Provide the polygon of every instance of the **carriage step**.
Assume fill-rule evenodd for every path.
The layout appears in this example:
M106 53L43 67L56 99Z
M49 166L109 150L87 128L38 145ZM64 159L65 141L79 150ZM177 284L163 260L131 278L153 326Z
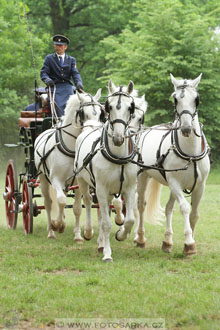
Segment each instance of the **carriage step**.
M20 146L17 144L5 144L3 145L10 148L14 148Z

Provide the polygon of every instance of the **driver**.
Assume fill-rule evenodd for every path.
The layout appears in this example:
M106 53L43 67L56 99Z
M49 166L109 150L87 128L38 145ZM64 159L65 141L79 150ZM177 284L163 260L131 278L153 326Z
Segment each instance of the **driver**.
M64 114L64 110L69 96L73 94L75 90L83 91L83 85L81 77L79 72L76 67L76 59L71 56L66 54L69 42L70 42L68 38L62 35L55 35L53 38L55 52L46 56L40 73L40 76L42 80L46 85L51 87L51 91L54 92L54 85L56 85L55 98L55 102L58 107L56 107L57 116L60 117ZM74 85L71 79L73 79Z

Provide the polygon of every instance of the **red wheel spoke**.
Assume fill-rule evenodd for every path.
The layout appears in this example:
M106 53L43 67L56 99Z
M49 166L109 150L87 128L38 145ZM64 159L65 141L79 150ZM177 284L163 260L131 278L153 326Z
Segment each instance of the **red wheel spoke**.
M11 160L10 160L7 168L5 182L5 192L4 196L5 200L6 220L9 229L15 229L17 224L17 220L18 198L16 193L18 192L17 173L15 163Z
M23 182L22 200L23 206L23 221L25 234L29 234L32 233L33 229L33 213L32 194L32 190L28 185L26 178Z

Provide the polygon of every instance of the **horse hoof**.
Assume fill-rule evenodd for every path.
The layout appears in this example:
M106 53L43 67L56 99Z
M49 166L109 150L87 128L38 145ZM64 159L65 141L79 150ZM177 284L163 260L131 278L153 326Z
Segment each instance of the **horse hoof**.
M192 255L197 253L196 247L195 243L189 245L185 244L184 243L184 248L183 253L187 255Z
M118 226L122 226L124 223L125 222L119 223L115 220L115 224Z
M62 224L60 228L59 226L58 232L60 233L63 233L65 228L65 224Z
M93 231L91 231L89 236L86 236L85 231L83 233L83 238L88 241L92 239L93 235Z
M115 234L115 239L120 242L122 241L118 238L118 233L120 232L120 228Z
M78 244L82 244L83 243L83 239L81 238L82 239L78 238L73 240Z
M98 253L103 253L104 247L98 247Z
M103 257L102 261L106 263L112 263L113 261L113 259L112 258L108 258L104 259Z
M55 220L52 220L51 223L51 227L53 231L58 231L58 227L59 228L57 225Z
M145 248L146 246L146 242L142 243L136 242L136 247L141 248Z
M117 221L117 217L115 217L115 224L118 226L122 226L124 224L124 220L123 218L121 222L119 222Z
M166 241L163 241L162 246L162 250L167 253L171 253L172 251L172 245L167 243Z
M48 235L48 237L46 238L53 240L57 239L56 238L56 236L54 235Z

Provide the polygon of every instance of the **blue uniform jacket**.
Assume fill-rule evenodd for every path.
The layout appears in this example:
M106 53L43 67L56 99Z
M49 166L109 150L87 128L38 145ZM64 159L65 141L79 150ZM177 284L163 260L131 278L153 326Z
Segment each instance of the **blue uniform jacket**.
M47 80L52 79L56 85L68 82L69 84L73 85L73 83L70 78L72 78L76 87L76 88L80 88L83 89L83 85L81 77L76 67L76 59L73 57L66 54L65 53L65 57L64 62L62 66L60 65L59 60L55 52L46 56L41 70L40 75L41 78L44 83L47 83Z
M62 67L56 53L52 53L54 54L47 55L44 61L43 66L40 73L40 77L45 84L52 79L56 85L55 102L58 107L56 109L57 114L60 118L64 113L65 107L69 96L73 94L75 89L74 84L79 89L83 89L83 85L81 77L76 67L76 62L75 58L65 54L64 62ZM51 91L53 94L54 89L52 86ZM75 83L72 82L71 77Z

